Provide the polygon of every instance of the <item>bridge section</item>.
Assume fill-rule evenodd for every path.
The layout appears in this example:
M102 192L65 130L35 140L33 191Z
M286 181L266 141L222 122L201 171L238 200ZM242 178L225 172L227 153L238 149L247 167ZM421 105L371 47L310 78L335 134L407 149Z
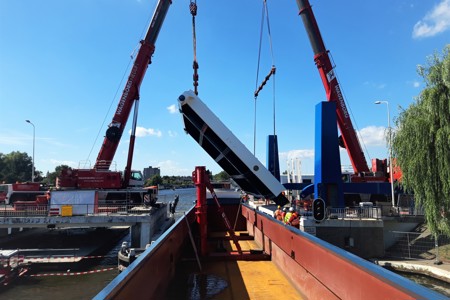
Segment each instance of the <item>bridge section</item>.
M40 209L24 211L11 210L7 206L0 210L0 228L47 228L52 229L82 227L102 227L129 226L131 229L132 245L136 247L143 247L150 242L151 237L158 233L162 224L167 220L167 205L164 203L158 203L159 207L152 207L148 208L142 207L135 207L121 208L114 206L118 209L104 209L96 213L87 213L79 215L72 215L66 216L60 213L53 215L51 211L47 209Z

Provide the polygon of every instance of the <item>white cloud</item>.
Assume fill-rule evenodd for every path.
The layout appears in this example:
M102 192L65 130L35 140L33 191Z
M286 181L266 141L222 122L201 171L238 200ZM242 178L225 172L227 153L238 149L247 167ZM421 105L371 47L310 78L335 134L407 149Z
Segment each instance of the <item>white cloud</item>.
M285 152L279 152L280 167L281 173L289 169L293 172L292 167L298 172L296 163L297 159L300 160L300 169L302 174L314 174L314 149L298 149L296 150L292 150ZM291 164L294 163L294 166Z
M172 137L176 137L178 135L177 132L169 130L168 133L169 136Z
M29 146L31 147L33 139L33 135L24 134L20 132L16 131L8 130L0 130L0 144L9 147L13 147L17 148L11 151L23 151L21 146ZM42 146L42 144L49 145L55 147L71 147L71 144L63 143L53 138L37 136L35 138L36 145Z
M178 112L178 110L175 104L168 106L167 109L169 112L169 113L174 114Z
M77 164L76 162L67 160L60 160L50 159L50 164L54 165L56 168L56 166L65 165L72 167L89 168L93 167L89 165L86 166Z
M370 126L364 128L359 131L359 135L362 140L366 146L385 146L386 144L386 128L384 127Z
M162 132L159 130L151 128L137 127L136 130L136 137L154 136L160 137L162 136ZM130 132L131 134L131 129Z
M160 168L162 174L160 175L164 175L169 174L175 176L184 176L185 174L189 174L193 172L190 170L180 167L179 163L175 161L170 160L166 160L166 161L159 162L156 166Z
M404 83L408 86L412 86L414 88L419 88L421 86L421 82L417 80L409 80Z
M450 0L443 0L430 11L419 21L414 25L413 32L413 38L418 38L431 37L450 29Z
M314 150L312 149L301 149L297 150L291 150L287 152L282 152L279 154L280 160L284 161L293 159L297 158L304 159L309 159L314 157Z
M19 146L30 144L30 138L32 141L32 136L31 138L23 137L10 136L4 135L6 136L0 136L0 143L1 145L14 146Z

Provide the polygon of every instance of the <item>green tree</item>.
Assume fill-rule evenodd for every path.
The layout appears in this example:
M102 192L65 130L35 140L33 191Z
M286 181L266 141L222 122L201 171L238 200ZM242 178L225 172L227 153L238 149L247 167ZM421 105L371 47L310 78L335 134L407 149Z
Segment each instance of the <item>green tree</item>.
M0 153L0 184L3 180L4 181L6 182L5 178L5 174L6 166L4 159L5 155L2 153Z
M56 179L59 175L62 169L65 168L69 168L69 166L65 165L60 165L56 167L54 172L47 172L46 176L42 182L50 186L55 186L56 184Z
M214 180L217 181L223 181L228 180L230 179L230 175L224 171L222 171L213 176Z
M8 154L4 154L0 153L0 181L8 183L31 181L32 158L24 152L15 151ZM35 175L41 176L40 175L41 172L35 170Z
M156 174L157 175L154 175L149 179L145 182L145 186L157 186L163 183L161 176Z
M421 205L425 210L425 215L427 223L432 232L436 234L443 233L450 236L450 105L450 45L446 45L442 55L436 54L428 58L427 66L418 66L418 74L424 78L426 86L417 98L415 102L406 109L402 111L396 121L397 129L393 139L393 151L398 163L402 170L403 175L401 184L409 191L413 191L417 205Z

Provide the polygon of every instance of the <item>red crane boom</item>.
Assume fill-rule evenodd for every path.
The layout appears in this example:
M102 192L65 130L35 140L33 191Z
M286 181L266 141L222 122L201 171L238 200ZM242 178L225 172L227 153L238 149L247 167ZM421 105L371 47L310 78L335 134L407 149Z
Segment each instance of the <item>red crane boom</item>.
M108 170L114 157L116 151L125 127L131 111L133 104L139 100L139 89L146 72L148 66L151 62L151 58L155 49L155 42L157 38L169 6L172 0L161 0L156 8L145 37L141 42L140 40L141 45L126 83L115 113L107 131L96 161L94 168L100 170Z
M140 41L141 45L135 59L112 121L109 125L95 164L93 169L84 170L80 169L63 169L57 181L57 186L63 188L73 188L92 189L90 188L110 189L125 188L129 186L135 138L135 134L137 119L139 93L139 89L155 49L155 43L169 8L172 2L171 0L159 0L156 7L144 39ZM112 162L134 103L135 109L132 130L129 147L127 163L123 178L121 176L120 172L109 171Z
M334 72L332 64L324 43L310 4L308 0L296 0L299 9L299 13L306 29L314 54L314 60L317 67L325 89L327 100L336 102L337 121L342 137L344 146L347 150L350 159L355 173L359 174L369 172L369 168L355 131L353 127L347 107L336 76Z

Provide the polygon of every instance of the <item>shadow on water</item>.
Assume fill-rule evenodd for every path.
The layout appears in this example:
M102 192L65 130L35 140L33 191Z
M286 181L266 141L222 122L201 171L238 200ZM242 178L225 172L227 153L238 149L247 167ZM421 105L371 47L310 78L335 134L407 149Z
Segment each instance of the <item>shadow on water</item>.
M222 291L228 287L227 281L223 279L218 276L209 274L200 274L190 274L188 281L188 292L187 299L191 300L210 299L222 292Z

